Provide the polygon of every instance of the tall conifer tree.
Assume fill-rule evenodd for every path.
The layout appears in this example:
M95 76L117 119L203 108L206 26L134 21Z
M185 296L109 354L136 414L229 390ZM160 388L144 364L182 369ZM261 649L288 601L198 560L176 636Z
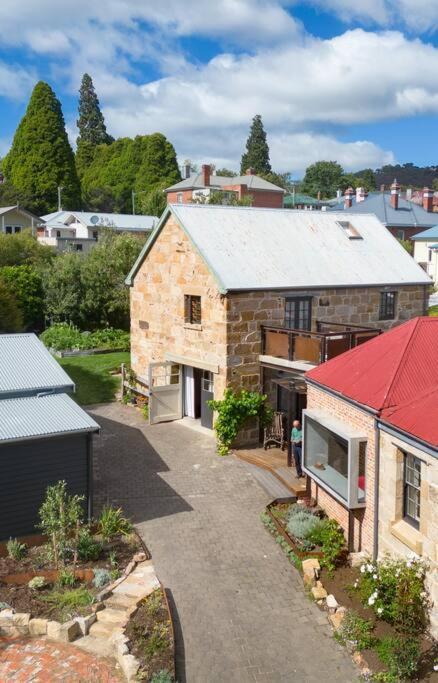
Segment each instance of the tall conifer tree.
M78 106L79 117L77 123L79 134L77 141L76 163L79 175L82 176L84 171L92 161L94 157L95 147L100 144L109 144L115 140L107 132L104 117L100 109L99 99L96 94L92 78L86 72L83 76L79 93L79 108Z
M66 133L64 119L60 103L52 89L47 83L39 81L33 91L25 114L17 128L11 148L3 164L5 176L18 192L30 198L33 210L41 215L56 210L58 203L58 186L62 186L62 197L63 207L71 210L81 208L80 185L75 166L74 156Z
M256 115L253 119L248 139L246 145L246 152L242 155L241 162L241 174L245 174L248 168L253 168L257 174L266 174L271 172L271 168L269 156L269 147L267 143L266 134L263 125L261 115Z

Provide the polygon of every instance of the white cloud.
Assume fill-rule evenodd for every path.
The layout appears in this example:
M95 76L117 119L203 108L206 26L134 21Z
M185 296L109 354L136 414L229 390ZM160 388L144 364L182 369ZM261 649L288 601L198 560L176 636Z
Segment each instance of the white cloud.
M12 100L16 100L20 101L28 95L35 81L35 75L20 66L8 64L0 61L0 97L4 97Z

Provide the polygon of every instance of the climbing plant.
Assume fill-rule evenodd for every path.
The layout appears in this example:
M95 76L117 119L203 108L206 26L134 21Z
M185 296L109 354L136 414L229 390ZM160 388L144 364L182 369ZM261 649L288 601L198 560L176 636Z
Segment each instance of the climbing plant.
M214 426L217 435L218 447L218 453L225 456L229 451L231 445L236 438L239 431L248 419L255 417L259 419L259 422L262 427L267 426L272 421L273 413L271 408L267 403L267 396L256 392L252 392L245 390L235 393L230 389L226 389L222 400L214 400L208 401L210 408L218 413Z

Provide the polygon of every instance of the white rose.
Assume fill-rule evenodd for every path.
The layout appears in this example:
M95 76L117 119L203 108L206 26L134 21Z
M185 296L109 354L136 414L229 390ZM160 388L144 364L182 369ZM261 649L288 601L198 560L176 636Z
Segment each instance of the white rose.
M361 573L364 573L366 569L365 565L361 565L360 569Z
M375 599L372 595L368 600L368 604L371 606L375 603Z
M378 609L377 607L377 612L379 615L382 614L383 610L383 608L379 607Z
M374 574L373 577L374 580L377 580L378 578L377 574Z

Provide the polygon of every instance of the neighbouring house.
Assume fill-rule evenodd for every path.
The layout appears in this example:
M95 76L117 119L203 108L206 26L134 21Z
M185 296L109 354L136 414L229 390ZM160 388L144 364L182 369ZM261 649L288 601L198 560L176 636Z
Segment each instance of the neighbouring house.
M108 229L123 233L129 233L144 236L148 236L158 221L157 217L153 216L75 211L58 211L42 217L44 223L38 227L38 241L53 247L60 252L69 250L86 252L95 246L99 238L99 233L104 229Z
M424 204L423 203L423 191L419 190L412 190L412 188L407 188L405 195L406 199L420 205ZM438 192L433 190L433 196L432 200L433 204L433 211L438 213Z
M75 390L74 383L34 334L1 334L0 339L0 478L2 492L0 498L0 540L37 534L38 512L48 486L65 479L70 493L84 495L88 517L92 515L92 435L100 430L98 424L67 395Z
M284 195L284 208L306 210L327 210L328 207L338 204L341 198L341 191L337 190L337 197L333 199L321 199L319 192L317 198L305 194L300 192L293 192Z
M168 204L175 203L181 204L194 203L207 203L211 193L223 193L223 203L227 204L233 198L240 200L250 195L253 207L283 208L284 189L256 175L253 169L248 169L245 175L232 177L214 175L210 165L204 164L200 173L190 174L190 166L186 171L186 177L181 181L165 189Z
M373 215L232 207L185 204L168 206L125 282L131 287L131 367L150 391L150 421L156 422L188 416L211 428L212 416L207 400L222 398L224 388L262 390L269 394L275 408L287 410L289 420L299 415L306 402L304 371L378 334L381 328L389 328L426 311L430 279ZM243 432L242 441L257 443L260 434L256 427Z
M36 228L42 222L41 218L22 208L18 205L6 207L0 207L0 233L7 234L13 234L21 232L26 229L30 229L33 233Z
M416 234L436 224L436 215L433 211L433 191L427 188L423 189L423 200L421 206L400 196L400 185L396 181L391 185L389 193L384 191L384 185L380 192L372 192L368 193L362 188L357 188L355 192L351 187L344 192L344 199L331 206L328 210L333 211L338 211L342 209L354 215L365 213L374 213L383 225L385 225L396 238L404 240L409 240Z
M433 227L418 233L412 238L414 245L414 251L413 256L417 263L419 263L430 277L434 285L438 287L438 224Z
M387 552L403 556L413 552L430 563L429 580L435 607L432 617L434 631L438 632L438 318L420 317L409 321L313 369L306 374L308 400L303 421L303 469L310 478L312 497L343 527L351 551L361 551L375 558Z

